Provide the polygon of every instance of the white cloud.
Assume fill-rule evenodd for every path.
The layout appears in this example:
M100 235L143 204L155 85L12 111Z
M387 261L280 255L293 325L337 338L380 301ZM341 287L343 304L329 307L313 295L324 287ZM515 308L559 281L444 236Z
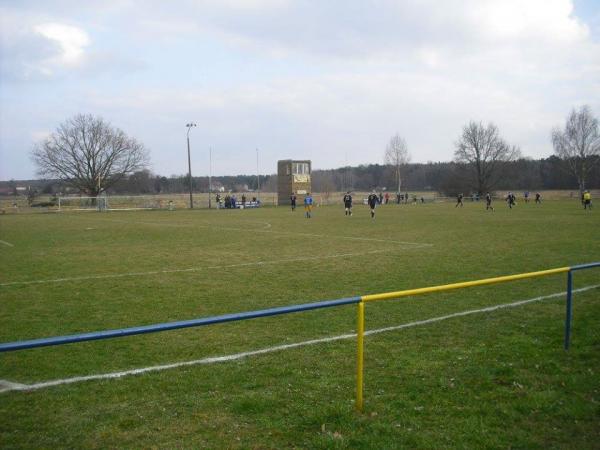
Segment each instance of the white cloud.
M493 1L488 0L473 3L469 8L472 12L471 20L475 28L479 30L482 35L492 39L505 40L515 40L524 39L556 43L571 43L583 41L589 36L589 29L573 15L573 6L571 0L515 0Z
M73 66L81 63L84 56L84 49L91 43L88 35L83 29L73 26L56 23L43 23L34 26L33 30L47 39L57 44L60 50L59 54L48 59L47 63L51 65L60 65Z
M6 81L24 81L46 79L58 74L63 74L71 70L82 67L86 57L86 51L91 43L90 37L84 29L64 22L51 19L45 14L27 12L0 6L0 51L2 55L2 64L0 68L0 75Z

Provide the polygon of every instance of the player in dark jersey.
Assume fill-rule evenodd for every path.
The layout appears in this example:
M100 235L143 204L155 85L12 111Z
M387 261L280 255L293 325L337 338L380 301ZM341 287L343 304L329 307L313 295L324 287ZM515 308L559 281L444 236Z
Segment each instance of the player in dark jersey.
M375 209L379 199L378 198L377 194L373 192L369 196L367 200L368 202L369 207L371 211L371 218L374 218L375 214Z
M516 205L516 203L515 199L516 199L515 195L511 192L509 192L507 196L506 200L510 209L512 209L512 207Z
M349 191L344 195L343 199L345 210L345 215L348 216L352 216L352 197L350 193L350 191Z
M486 210L492 209L490 210L494 211L494 209L492 205L492 198L489 192L487 193L486 194Z
M295 211L296 207L297 198L295 194L296 193L292 193L290 197L291 205L291 210L294 211Z
M541 204L541 194L538 192L536 192L535 197L535 203L537 204Z
M456 207L461 206L459 207L463 207L463 194L461 193L462 194L458 194L457 198L457 202L455 206Z

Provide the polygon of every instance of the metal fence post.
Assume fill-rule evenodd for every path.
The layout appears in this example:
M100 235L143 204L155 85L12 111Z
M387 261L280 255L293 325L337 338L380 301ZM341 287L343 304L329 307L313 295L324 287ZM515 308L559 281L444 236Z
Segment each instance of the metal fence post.
M363 383L364 361L364 326L365 322L364 315L364 302L360 301L357 305L357 365L356 384L357 382L356 391L356 409L360 412L362 412L363 406Z
M572 318L572 289L573 281L572 270L569 269L567 279L567 288L566 311L565 327L564 348L568 352L570 345L571 324Z

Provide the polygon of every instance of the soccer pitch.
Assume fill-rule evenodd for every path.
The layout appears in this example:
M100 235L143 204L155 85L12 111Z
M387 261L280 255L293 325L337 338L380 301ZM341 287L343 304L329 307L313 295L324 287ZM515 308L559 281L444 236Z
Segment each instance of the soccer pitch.
M349 306L159 333L0 354L0 436L1 448L147 447L174 448L507 448L597 448L600 434L600 269L576 273L572 348L563 351L564 297L566 274L366 305L366 328L372 332L365 340L365 413L354 411L356 308ZM521 273L600 261L600 211L585 212L577 201L548 201L541 205L519 203L513 210L497 201L494 212L486 212L484 202L466 202L462 209L450 203L381 206L371 220L367 206L355 205L353 217L345 217L342 205L315 208L311 220L285 207L244 210L196 210L0 215L0 342L6 342L168 322ZM493 310L492 306L522 303Z

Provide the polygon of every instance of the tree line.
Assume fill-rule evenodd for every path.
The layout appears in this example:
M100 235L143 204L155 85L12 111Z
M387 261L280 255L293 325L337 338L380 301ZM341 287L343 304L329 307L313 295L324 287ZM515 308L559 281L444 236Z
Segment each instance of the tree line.
M495 124L472 121L465 125L456 142L453 161L422 164L412 163L408 143L397 132L390 140L383 155L383 165L375 164L328 170L313 170L313 190L321 192L376 189L403 192L410 190L431 190L447 195L462 193L476 193L481 195L498 190L578 189L581 193L586 189L600 187L600 139L599 122L587 105L569 112L564 128L555 127L548 136L554 150L553 157L536 160L523 158L519 147L506 141ZM149 153L143 144L98 117L80 114L64 122L47 138L35 145L31 154L39 175L50 179L34 189L46 193L76 192L94 197L105 192L111 194L138 194L176 193L191 190L208 192L210 183L208 177L192 177L181 175L167 177L153 174L146 169L149 163ZM223 177L212 177L212 190L240 191L255 191L259 186L257 176L239 175ZM276 175L264 175L260 190L276 191Z
M564 161L556 156L540 159L522 158L502 164L502 174L493 191L517 190L521 191L550 190L578 190L578 179L564 167ZM454 196L459 193L469 194L475 192L473 185L471 172L466 164L454 162L430 162L428 163L407 163L402 167L403 176L402 191L431 191L448 196ZM393 166L382 164L359 165L326 170L312 170L312 189L316 192L332 192L384 190L397 192L396 170ZM109 195L147 195L184 193L189 191L189 180L187 175L173 175L168 177L155 174L147 170L142 170L126 176L107 190ZM257 186L257 175L239 175L235 176L212 176L213 192L223 187L226 192L256 191ZM54 194L74 192L70 185L60 180L29 180L24 183L41 194ZM600 189L600 156L594 156L596 160L593 164L587 180L588 189ZM260 186L262 192L276 192L277 174L261 175ZM209 192L209 177L192 177L192 187L195 192ZM10 187L10 194L16 194L16 187L19 183L14 181L0 182L0 187Z
M501 163L501 175L489 192L509 190L578 190L577 176L565 170L563 160L554 155L550 157L536 160L524 158ZM472 170L467 163L460 163L452 162L409 163L403 166L402 192L409 191L431 191L448 196L454 196L460 193L469 194L478 192L472 176ZM372 164L328 170L313 170L312 182L313 190L317 192L329 192L353 190L360 191L380 190L397 191L396 169L388 165ZM588 177L586 186L590 189L600 189L600 156L594 156L595 163Z

